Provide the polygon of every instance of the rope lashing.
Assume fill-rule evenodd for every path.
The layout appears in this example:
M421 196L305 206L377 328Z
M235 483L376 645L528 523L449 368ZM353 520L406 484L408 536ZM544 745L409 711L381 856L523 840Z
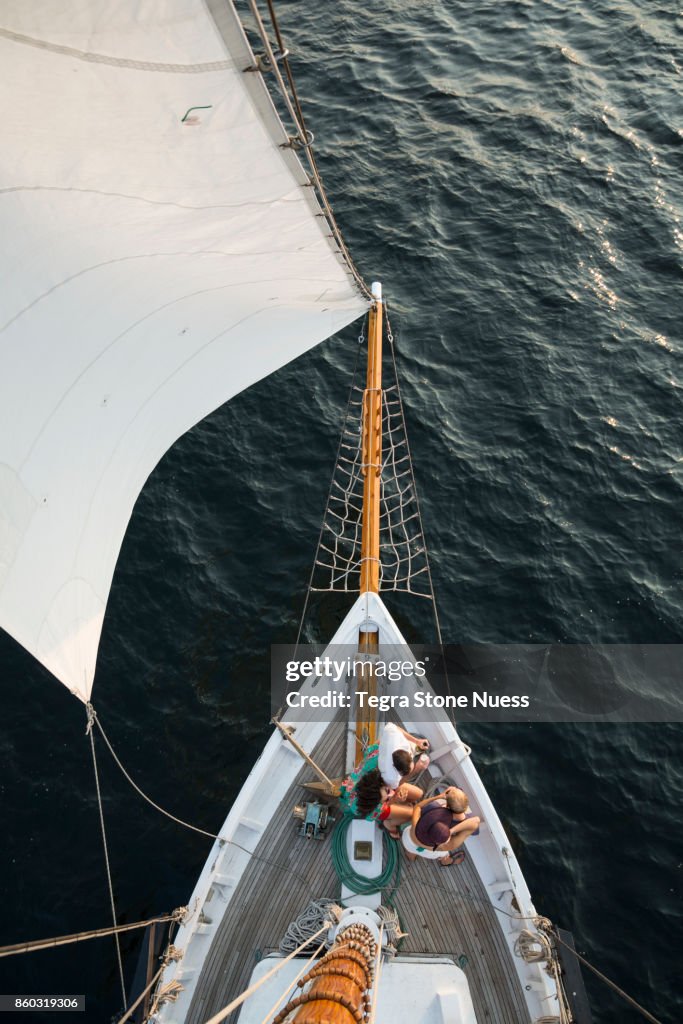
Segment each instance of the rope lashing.
M148 1020L153 1020L155 1015L160 1007L165 1003L171 1003L176 1002L184 987L180 982L173 980L160 988L156 993L148 1016Z
M303 140L299 135L295 136L290 136L287 143L282 144L281 148L291 148L297 150L301 150L310 149L314 141L314 134L310 130L306 129Z
M296 982L300 988L310 985L308 989L290 999L274 1018L272 1024L282 1024L293 1012L308 1004L321 1003L319 1014L325 1014L327 1007L323 1005L331 1003L344 1007L358 1024L370 1021L370 987L377 982L375 962L379 962L382 946L377 944L370 930L365 923L356 922L349 925L338 934L333 946L317 965ZM361 970L354 970L353 963Z
M519 934L514 943L514 954L528 963L542 962L549 959L552 955L552 949L549 938L545 935L541 933L536 933L524 928Z
M382 922L382 926L387 937L387 943L384 952L393 956L397 952L400 941L410 933L402 931L401 924L397 911L391 905L383 904L378 907L376 911Z
M129 1007L122 1018L121 1017L117 1024L126 1024L142 1001L158 980L166 967L166 963L163 963L148 985L146 987L140 994L133 1004Z

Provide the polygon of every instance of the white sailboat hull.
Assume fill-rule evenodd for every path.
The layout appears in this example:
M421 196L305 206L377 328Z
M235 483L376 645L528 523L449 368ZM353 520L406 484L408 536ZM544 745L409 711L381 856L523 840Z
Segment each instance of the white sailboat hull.
M163 1005L157 1019L160 1024L183 1024L202 980L202 970L225 913L253 854L267 856L273 852L259 847L267 827L303 765L294 748L275 730L236 799L213 846L189 902L188 915L173 944L182 951L182 959L167 968L161 983L178 982L183 986L175 1002ZM449 720L415 721L405 718L402 726L427 737L431 745L429 773L433 781L445 777L462 787L469 795L472 810L482 818L481 834L467 843L468 856L476 868L490 904L494 908L526 1001L529 1022L555 1007L556 989L540 963L528 963L514 955L514 945L522 930L531 927L536 914L527 885L498 816L471 759L470 750ZM389 659L393 648L400 648L404 659L407 645L382 600L375 594L363 594L354 604L327 648L326 655L343 644L346 648L357 643L359 626L370 622L379 628L380 655ZM296 721L291 713L283 720L295 729L295 737L308 753L313 750L331 724L323 721ZM309 679L301 688L301 695L310 694L316 680ZM407 689L422 684L406 677L399 686ZM329 846L321 843L319 857L329 857ZM336 684L340 693L347 691L346 679Z

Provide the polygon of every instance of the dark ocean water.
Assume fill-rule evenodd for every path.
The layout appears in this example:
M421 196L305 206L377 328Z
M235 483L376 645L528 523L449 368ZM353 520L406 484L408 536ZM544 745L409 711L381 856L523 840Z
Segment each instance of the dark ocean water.
M280 1L280 15L326 183L351 250L366 279L382 279L397 339L407 417L444 632L448 642L681 643L681 505L683 500L681 283L683 157L681 18L675 4L647 0L501 0L476 4L449 0L311 3ZM135 509L111 593L93 700L116 748L139 784L173 813L215 832L268 735L268 647L294 637L325 498L356 342L353 328L239 397L181 440L152 475ZM579 950L663 1021L680 1021L682 726L644 725L470 726L465 738L517 849L538 909L575 933ZM84 709L6 635L2 635L2 944L108 925L110 917ZM100 767L119 913L134 921L186 902L207 853L208 841L178 828L141 803L101 752ZM112 943L105 940L0 963L0 991L88 993L88 1021L107 1022L121 1007ZM642 1019L589 977L596 1023ZM344 609L340 601L317 609L318 629L329 634ZM135 964L136 942L124 942L129 981Z

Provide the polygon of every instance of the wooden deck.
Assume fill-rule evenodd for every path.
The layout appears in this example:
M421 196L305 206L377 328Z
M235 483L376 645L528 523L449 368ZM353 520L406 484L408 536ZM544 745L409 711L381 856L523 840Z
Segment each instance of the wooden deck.
M258 959L277 948L290 922L315 898L339 898L339 884L331 861L329 835L322 841L305 840L297 835L299 823L291 817L292 807L306 797L300 783L311 780L311 770L305 765L267 829L263 840L252 859L234 893L209 951L185 1023L202 1024L248 986L250 975ZM410 932L401 947L400 956L415 954L448 954L456 961L464 954L468 961L465 967L478 1024L530 1024L521 987L496 914L470 861L446 869L425 859L410 863L402 857L402 876L394 901L404 931ZM343 774L344 723L330 725L314 752L315 759L332 778ZM235 1024L240 1010L227 1019Z

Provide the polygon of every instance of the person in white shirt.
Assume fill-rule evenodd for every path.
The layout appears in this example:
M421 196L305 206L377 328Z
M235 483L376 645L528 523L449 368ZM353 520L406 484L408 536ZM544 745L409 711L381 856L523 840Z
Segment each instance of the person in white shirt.
M421 789L404 780L429 766L429 759L424 753L415 762L414 755L417 749L422 750L430 748L428 741L413 736L401 728L390 723L385 726L378 745L368 749L372 757L364 762L342 785L348 789L349 794L345 799L352 812L358 816L381 823L393 839L400 839L399 827L411 822L414 806L424 795Z
M425 769L429 763L429 759L424 752L429 749L429 741L414 736L395 724L389 722L384 728L379 742L378 759L378 767L384 783L392 789L396 789L410 777ZM415 761L415 755L418 751L421 755Z
M411 821L414 804L424 796L423 791L416 786L410 784L407 779L425 769L429 763L429 759L424 752L415 761L415 753L429 749L429 741L414 736L395 724L389 722L384 728L379 742L377 767L383 783L390 789L391 793L388 803L389 816L382 822L392 838L400 839L399 827Z

